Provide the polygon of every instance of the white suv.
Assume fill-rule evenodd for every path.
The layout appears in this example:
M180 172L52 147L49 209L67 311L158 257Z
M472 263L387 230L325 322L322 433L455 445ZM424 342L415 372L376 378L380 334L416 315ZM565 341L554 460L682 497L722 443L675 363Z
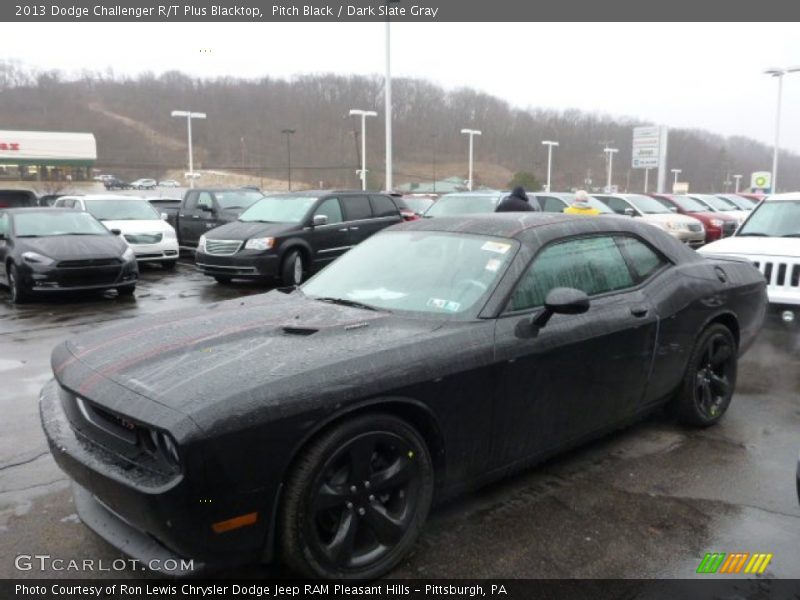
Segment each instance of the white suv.
M764 275L767 281L767 289L770 305L770 315L779 317L786 324L800 325L800 192L771 195L757 206L733 236L708 244L698 251L704 254L741 258L752 262Z

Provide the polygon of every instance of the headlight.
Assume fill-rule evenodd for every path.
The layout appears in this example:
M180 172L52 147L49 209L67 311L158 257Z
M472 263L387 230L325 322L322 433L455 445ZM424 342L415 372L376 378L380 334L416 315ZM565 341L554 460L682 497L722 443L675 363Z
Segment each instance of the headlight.
M54 260L50 258L35 252L28 251L23 253L22 257L25 262L33 264L50 265L54 263Z
M135 257L135 253L132 248L128 247L122 255L122 259L125 261L130 261L135 260L136 256Z
M197 248L197 251L201 252L205 252L206 242L206 238L204 234L199 237Z
M169 434L159 430L149 429L149 438L145 441L147 449L152 453L158 454L168 462L174 466L179 466L180 462L180 457L178 451L177 445Z
M725 222L719 219L711 219L710 222L711 226L715 227L716 228L722 228Z
M663 223L664 228L668 230L675 230L680 229L679 225L673 222L669 221Z
M176 237L176 233L174 229L171 228L166 230L163 233L163 238L166 239L175 239Z
M246 249L259 250L264 250L271 249L274 244L274 238L270 237L265 238L255 238L247 240L245 247Z

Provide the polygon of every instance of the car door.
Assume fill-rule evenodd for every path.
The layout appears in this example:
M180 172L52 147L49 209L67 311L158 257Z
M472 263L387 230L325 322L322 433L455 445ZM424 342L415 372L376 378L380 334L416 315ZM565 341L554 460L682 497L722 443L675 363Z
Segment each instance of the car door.
M537 196L543 212L558 213L562 213L567 206L565 202L558 198L551 196Z
M349 231L349 241L351 246L355 246L373 233L371 220L373 215L371 205L368 197L365 193L364 195L351 195L341 196L340 199Z
M311 218L313 223L314 216L323 215L327 217L328 221L325 225L314 226L311 231L310 238L313 253L314 267L318 268L328 264L351 248L349 228L345 221L339 197L329 197L322 200L313 212Z
M625 216L625 215L632 216L640 216L639 212L627 201L621 198L612 196L598 198L602 201L617 214Z
M215 206L213 197L211 193L207 191L200 191L196 192L191 192L187 199L187 205L181 214L180 224L181 232L181 243L188 246L196 246L200 236L215 226Z
M7 274L4 266L11 246L11 233L10 218L6 212L0 212L0 279L7 284Z
M371 194L369 198L372 211L372 217L366 224L368 234L363 239L385 228L398 223L403 222L403 218L395 202L389 196L381 194Z
M497 321L495 333L497 382L493 457L502 465L548 453L631 419L643 398L655 346L657 316L640 288L613 234L559 240L547 245L531 263L517 284L505 311ZM540 313L547 293L555 287L571 287L587 292L591 303L588 313L580 315L553 315L549 322L535 333L530 325L531 319Z

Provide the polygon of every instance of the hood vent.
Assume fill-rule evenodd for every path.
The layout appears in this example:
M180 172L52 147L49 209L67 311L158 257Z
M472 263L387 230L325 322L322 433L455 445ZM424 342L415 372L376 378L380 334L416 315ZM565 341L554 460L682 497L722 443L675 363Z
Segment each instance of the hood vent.
M301 327L296 327L286 326L281 328L285 334L290 335L309 336L320 331L317 329Z

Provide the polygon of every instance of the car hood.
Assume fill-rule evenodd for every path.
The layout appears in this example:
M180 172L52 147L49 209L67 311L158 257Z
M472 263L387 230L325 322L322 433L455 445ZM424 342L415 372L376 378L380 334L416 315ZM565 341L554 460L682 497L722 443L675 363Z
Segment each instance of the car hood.
M207 239L234 240L245 240L257 237L275 237L292 230L297 230L298 224L294 223L270 223L252 222L234 221L213 229L205 234Z
M101 221L106 228L110 230L115 229L119 229L124 234L136 234L162 232L166 232L174 229L167 222L161 219L149 219L145 220L105 220Z
M467 323L417 319L315 301L296 294L276 292L199 307L192 313L171 311L89 332L67 341L53 351L52 366L60 384L112 410L122 410L129 414L142 414L141 405L151 400L184 414L202 428L219 426L219 420L245 420L264 410L286 416L325 399L340 402L412 384L413 377L431 378L432 356L446 356L453 369L464 368L468 360L458 360L457 354L472 352L485 341L486 331L476 337ZM466 332L476 339L453 345L452 335ZM139 399L122 403L119 398L133 395Z
M126 243L115 235L73 235L51 236L36 238L18 238L15 243L19 252L32 251L56 260L69 260L120 257L127 247Z
M738 255L745 256L776 256L794 258L800 257L800 238L786 238L751 236L733 236L705 245L697 251L703 254Z

